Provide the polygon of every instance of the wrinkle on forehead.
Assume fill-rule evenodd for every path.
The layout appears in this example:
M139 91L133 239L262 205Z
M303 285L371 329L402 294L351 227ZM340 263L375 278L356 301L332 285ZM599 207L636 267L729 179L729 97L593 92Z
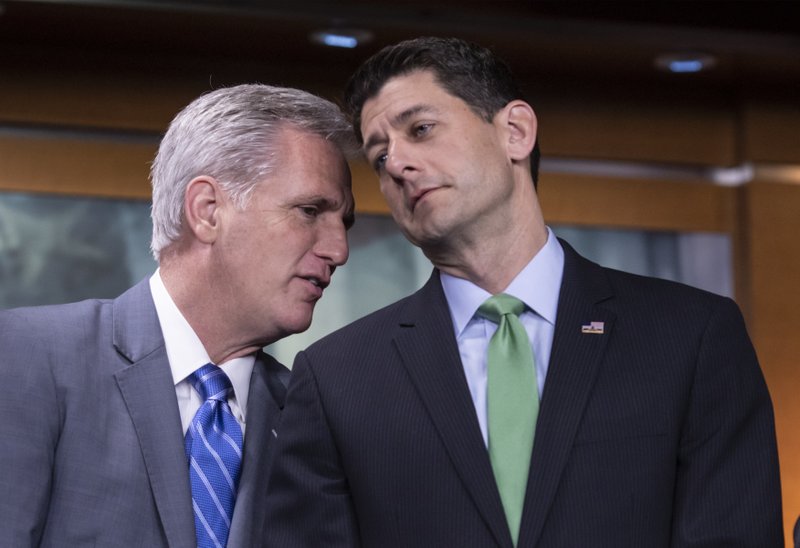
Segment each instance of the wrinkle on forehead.
M407 123L411 118L421 114L435 114L439 113L439 109L434 106L429 104L421 103L412 106L388 118L388 122L392 127L397 128L401 127ZM376 131L371 134L366 140L364 146L365 151L375 146L383 143L386 139L381 133Z
M375 143L375 135L369 135L365 130L377 119L384 115L390 125L396 126L415 114L435 107L424 99L426 94L421 93L421 88L429 89L430 84L442 90L440 84L432 73L422 70L395 76L387 81L376 95L366 101L361 110L361 130L365 135L364 148Z

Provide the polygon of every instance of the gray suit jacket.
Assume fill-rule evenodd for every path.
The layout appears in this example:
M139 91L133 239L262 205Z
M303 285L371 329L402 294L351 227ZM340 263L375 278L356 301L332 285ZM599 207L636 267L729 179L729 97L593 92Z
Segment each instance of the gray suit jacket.
M114 300L94 300L66 305L0 311L0 426L0 546L190 547L196 545L187 466L178 407L164 342L147 279ZM269 463L268 443L282 407L289 371L272 358L259 352L251 378L242 474L229 547L254 546L262 528L265 476Z

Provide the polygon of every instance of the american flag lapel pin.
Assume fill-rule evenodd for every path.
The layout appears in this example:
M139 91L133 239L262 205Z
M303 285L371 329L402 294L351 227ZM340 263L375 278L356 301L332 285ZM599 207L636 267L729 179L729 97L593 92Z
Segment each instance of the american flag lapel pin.
M585 334L604 334L604 322L591 322L587 325L581 325L581 332Z

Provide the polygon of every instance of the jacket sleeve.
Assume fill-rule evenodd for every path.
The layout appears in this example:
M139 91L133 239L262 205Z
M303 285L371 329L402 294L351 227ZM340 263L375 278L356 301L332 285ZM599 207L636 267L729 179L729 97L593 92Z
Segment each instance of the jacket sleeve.
M773 410L766 384L739 310L731 300L724 298L710 316L698 352L691 398L684 424L678 453L672 537L672 547L736 546L757 548L783 547L780 483Z
M35 546L39 544L45 524L49 507L55 452L59 435L61 419L56 388L45 348L47 333L33 328L21 312L13 311L0 312L0 385L3 393L0 399L0 500L0 545L19 547Z
M306 354L301 352L295 360L285 406L277 432L276 451L268 488L265 546L273 548L303 548L316 546L354 548L360 545L357 522L346 477L324 407L313 370Z

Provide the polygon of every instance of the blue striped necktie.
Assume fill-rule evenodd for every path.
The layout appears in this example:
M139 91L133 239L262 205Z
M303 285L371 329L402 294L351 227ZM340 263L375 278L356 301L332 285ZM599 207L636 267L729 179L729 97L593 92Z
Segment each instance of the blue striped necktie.
M204 401L191 422L185 438L185 449L188 461L198 548L226 546L232 518L241 466L243 439L241 428L234 417L226 399L233 388L225 372L214 364L208 363L190 375L189 379Z

